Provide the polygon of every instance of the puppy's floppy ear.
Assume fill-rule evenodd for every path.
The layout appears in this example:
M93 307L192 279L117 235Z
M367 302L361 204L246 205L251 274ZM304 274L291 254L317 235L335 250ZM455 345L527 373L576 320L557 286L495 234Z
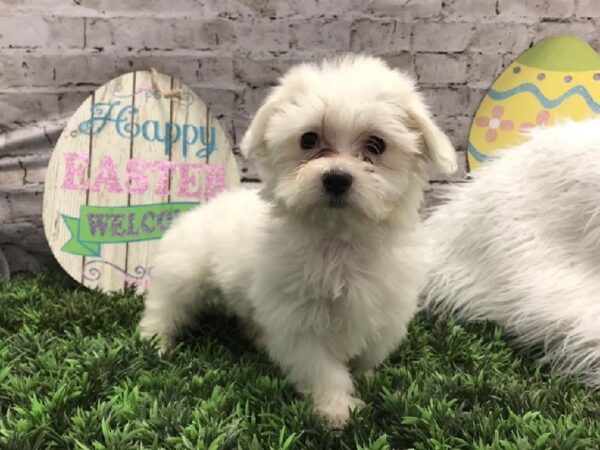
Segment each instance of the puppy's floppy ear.
M258 160L265 156L265 133L268 122L271 117L277 110L276 94L272 93L263 103L257 111L244 136L240 144L240 149L244 157Z
M413 126L420 132L424 140L425 146L425 155L428 159L438 171L444 174L453 174L457 169L457 161L456 152L448 137L435 123L426 105L419 99L411 104L408 110L408 113L413 122Z

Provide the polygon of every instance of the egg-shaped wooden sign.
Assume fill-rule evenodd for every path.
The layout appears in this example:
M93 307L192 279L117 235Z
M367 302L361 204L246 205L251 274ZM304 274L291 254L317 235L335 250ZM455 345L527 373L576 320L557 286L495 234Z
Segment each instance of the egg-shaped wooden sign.
M52 154L46 177L43 207L43 217L46 236L57 261L74 279L86 286L115 292L131 284L141 291L146 290L151 270L151 263L158 241L175 218L180 214L208 200L221 191L239 184L240 179L233 153L223 129L202 100L186 86L169 76L148 71L140 71L122 75L96 90L77 110L68 122Z
M471 170L475 169L482 163L487 160L494 151L524 142L527 138L527 130L540 125L551 125L563 119L581 120L600 114L600 55L586 43L572 36L556 36L542 41L523 53L501 73L486 94L478 108L470 129L468 147L468 165Z

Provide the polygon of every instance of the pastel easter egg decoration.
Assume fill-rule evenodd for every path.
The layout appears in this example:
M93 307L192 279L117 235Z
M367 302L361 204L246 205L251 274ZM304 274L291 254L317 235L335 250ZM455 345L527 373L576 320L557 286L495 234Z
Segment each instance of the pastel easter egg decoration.
M43 209L45 233L55 257L65 270L76 280L86 286L116 292L131 284L141 291L146 290L151 270L151 262L159 239L178 215L208 200L221 191L239 184L239 172L225 132L206 105L194 92L174 78L151 71L139 71L118 77L95 91L77 110L67 123L52 154L46 176Z
M518 144L527 139L527 130L540 125L551 125L563 119L582 120L600 114L600 55L586 43L572 36L557 36L543 40L522 54L501 73L483 98L476 113L470 129L468 147L468 165L471 171L476 169L493 154L496 150Z

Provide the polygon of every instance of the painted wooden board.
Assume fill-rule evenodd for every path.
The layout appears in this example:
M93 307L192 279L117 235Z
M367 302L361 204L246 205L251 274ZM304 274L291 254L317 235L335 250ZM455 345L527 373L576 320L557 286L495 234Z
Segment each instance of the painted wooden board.
M178 214L205 202L223 190L240 185L239 172L225 132L203 101L187 87L169 76L146 70L122 75L101 87L82 104L68 122L53 152L47 172L44 196L43 217L46 236L57 261L74 279L86 286L107 291L117 291L132 284L140 291L146 290L151 272L151 263L158 241Z
M468 147L468 165L470 170L474 170L492 156L495 151L524 142L527 138L527 131L536 126L552 125L565 119L580 120L600 115L600 55L586 43L573 36L556 36L541 41L523 53L502 72L487 92L479 106L470 129Z

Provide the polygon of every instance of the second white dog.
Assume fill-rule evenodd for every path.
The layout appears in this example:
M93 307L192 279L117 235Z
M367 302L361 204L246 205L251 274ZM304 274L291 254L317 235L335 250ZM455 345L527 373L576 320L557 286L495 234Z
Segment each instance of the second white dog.
M153 280L140 325L142 337L160 336L164 350L173 344L177 334L207 303L206 294L217 288L224 293L227 308L238 316L300 391L312 395L316 408L332 426L342 426L361 401L355 398L350 366L364 373L383 361L401 340L416 309L418 292L425 273L423 242L418 211L422 200L426 162L432 162L442 173L456 170L455 152L446 136L435 125L409 77L386 66L381 60L356 55L316 65L302 65L291 70L269 96L256 115L242 143L242 150L257 162L265 186L260 194L244 191L226 193L178 219L163 238L153 271Z
M431 238L434 263L424 293L427 308L452 313L463 319L494 321L503 326L523 344L544 346L544 360L551 362L559 372L576 374L592 385L600 385L600 118L583 122L575 122L533 132L530 140L504 152L477 171L472 182L450 188L447 194L448 202L436 209L425 224Z

